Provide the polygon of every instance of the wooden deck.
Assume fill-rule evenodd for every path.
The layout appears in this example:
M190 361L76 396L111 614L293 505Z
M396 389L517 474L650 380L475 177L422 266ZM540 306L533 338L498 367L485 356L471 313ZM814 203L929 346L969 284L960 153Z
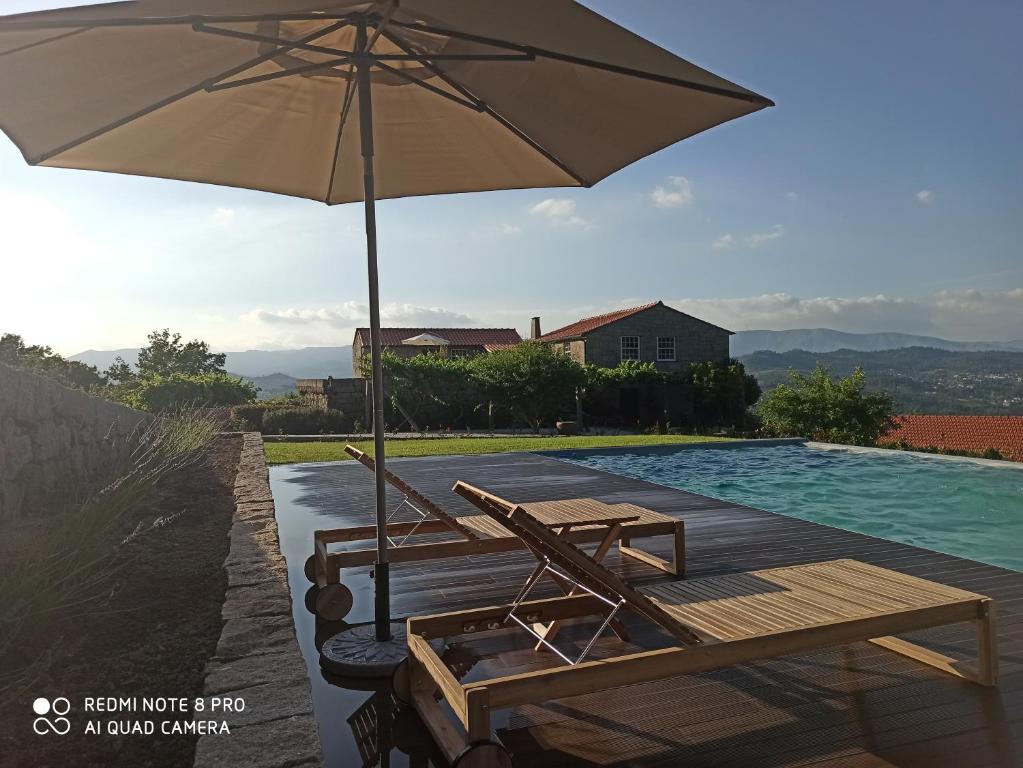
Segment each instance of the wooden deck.
M841 558L852 558L990 596L998 603L1001 676L999 688L985 690L865 643L557 701L515 709L499 722L499 736L513 753L516 766L808 766L957 766L1023 766L1023 574L583 468L549 458L519 454L395 460L388 467L454 515L474 514L471 505L448 491L457 478L518 502L590 497L609 503L629 502L685 519L689 578ZM421 614L505 602L512 597L535 563L527 552L516 552L483 558L469 557L405 565L391 569L394 615ZM294 503L316 513L315 527L368 524L372 519L372 475L362 466L352 463L290 467L287 480ZM525 634L508 630L458 649L472 655L467 679L552 665L551 654L535 654ZM974 653L971 627L918 632L908 638L948 655L970 658ZM663 634L632 618L632 643L628 646L610 635L596 648L598 654L667 644ZM635 585L666 583L673 579L612 552L604 562ZM571 644L574 634L567 628L561 638Z

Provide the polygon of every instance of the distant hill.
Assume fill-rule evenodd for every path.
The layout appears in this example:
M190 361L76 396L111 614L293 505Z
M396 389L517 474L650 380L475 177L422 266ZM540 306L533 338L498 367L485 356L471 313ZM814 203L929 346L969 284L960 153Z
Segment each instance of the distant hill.
M134 365L140 349L134 348L126 348L128 349L108 350L89 350L70 356L68 360L79 361L88 365L95 366L101 373L109 368L118 356Z
M296 379L285 374L277 373L264 376L244 376L240 374L232 373L231 375L240 377L250 382L259 389L258 398L262 400L279 397L296 391Z
M869 388L888 390L896 399L901 411L914 413L947 414L1023 415L1023 352L1001 351L957 351L920 347L910 348L868 352L848 349L817 353L800 350L779 353L762 351L740 357L749 372L755 374L765 392L786 380L789 369L805 373L811 371L819 361L828 367L833 375L847 376L858 365L867 371Z
M262 377L280 373L295 378L325 378L330 375L340 379L352 377L352 351L350 347L307 347L293 350L253 350L238 352L227 352L226 369L238 375L248 377ZM71 356L70 360L78 360L97 367L102 371L107 369L118 355L134 365L139 349L121 349L109 351L90 350Z
M741 331L731 337L730 348L733 357L741 357L762 350L777 352L786 352L796 350L823 353L841 350L866 351L879 351L913 347L925 347L953 351L1023 351L1023 341L999 342L957 342L939 338L898 333L880 333L858 334L820 328L777 331L765 330Z

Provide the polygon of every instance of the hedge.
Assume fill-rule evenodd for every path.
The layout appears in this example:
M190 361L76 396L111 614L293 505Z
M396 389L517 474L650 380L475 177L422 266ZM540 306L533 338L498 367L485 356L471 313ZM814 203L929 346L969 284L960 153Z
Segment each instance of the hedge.
M304 407L302 408L282 408L265 410L262 419L262 433L267 434L314 434L347 432L347 424L343 412L336 410Z

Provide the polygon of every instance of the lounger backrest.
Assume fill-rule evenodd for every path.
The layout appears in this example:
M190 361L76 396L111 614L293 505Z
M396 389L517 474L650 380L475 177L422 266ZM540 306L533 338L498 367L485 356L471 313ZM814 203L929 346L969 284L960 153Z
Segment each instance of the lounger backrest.
M428 512L456 532L468 539L476 540L480 538L472 531L458 522L456 518L450 515L433 502L389 470L385 470L385 477L388 483L422 507L424 511ZM375 472L375 460L364 452L349 444L345 446L345 452L369 469Z
M518 537L535 553L546 557L588 588L608 597L621 596L632 610L660 626L682 642L688 644L701 643L700 638L694 631L670 615L644 595L631 587L615 574L595 561L579 549L541 524L520 506L460 481L455 484L453 490Z

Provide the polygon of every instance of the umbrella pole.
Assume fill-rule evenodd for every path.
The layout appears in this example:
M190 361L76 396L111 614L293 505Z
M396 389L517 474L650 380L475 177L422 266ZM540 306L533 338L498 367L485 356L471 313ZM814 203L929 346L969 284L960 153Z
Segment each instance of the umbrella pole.
M375 464L375 487L377 546L377 558L374 566L376 639L381 642L391 640L389 593L389 576L385 471L384 404L377 251L372 100L369 59L357 59L357 82L364 181L364 200L367 248L372 371L373 425ZM365 24L359 27L360 45L365 45Z

